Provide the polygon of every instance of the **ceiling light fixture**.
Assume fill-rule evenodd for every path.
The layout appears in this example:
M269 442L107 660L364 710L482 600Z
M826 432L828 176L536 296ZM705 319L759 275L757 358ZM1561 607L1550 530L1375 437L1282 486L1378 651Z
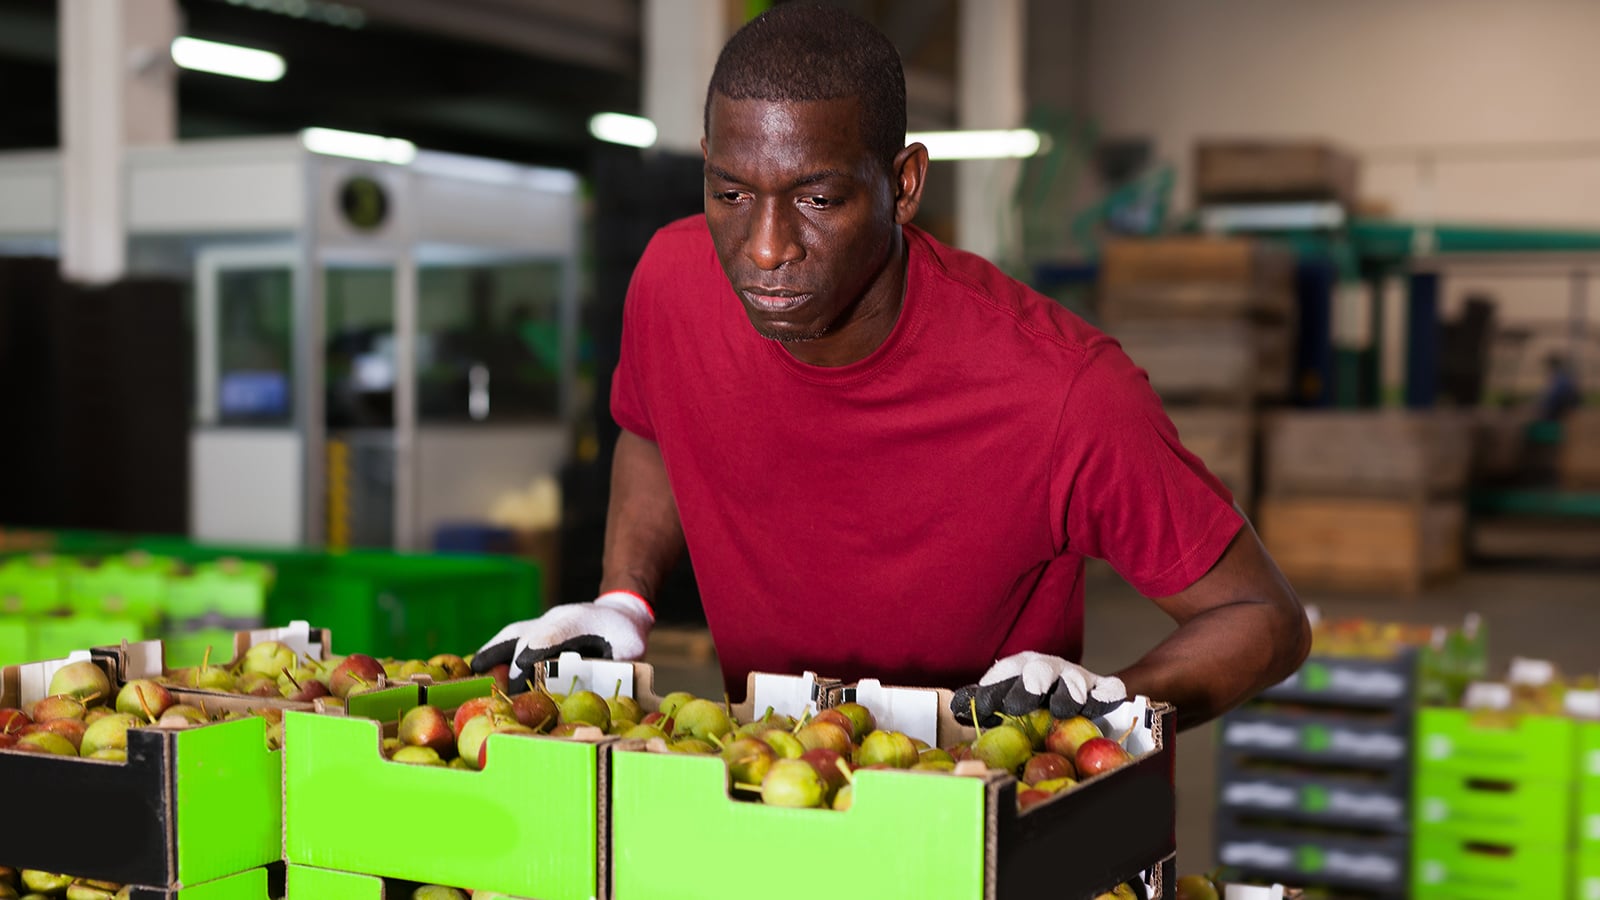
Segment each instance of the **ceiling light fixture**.
M170 53L175 64L185 69L263 82L276 82L284 76L286 69L284 58L276 53L179 35L171 42Z
M1023 158L1036 155L1048 148L1048 141L1042 133L1029 129L982 130L911 132L906 135L907 144L921 142L928 148L930 160L957 160Z
M323 128L308 128L301 132L302 144L311 152L328 155L401 165L408 165L416 158L417 148L411 141L377 135Z
M589 130L592 136L602 141L640 148L652 147L657 138L657 127L650 119L637 116L607 112L594 115L589 121Z

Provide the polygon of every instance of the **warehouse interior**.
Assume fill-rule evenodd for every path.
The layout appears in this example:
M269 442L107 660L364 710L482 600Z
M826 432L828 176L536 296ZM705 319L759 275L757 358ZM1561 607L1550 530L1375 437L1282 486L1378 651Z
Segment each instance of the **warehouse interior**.
M25 666L93 649L116 685L141 665L123 642L159 641L167 665L205 668L298 621L331 635L333 652L400 660L476 652L505 623L596 599L619 427L609 406L633 269L657 228L705 209L704 89L722 44L748 20L792 1L844 7L888 36L905 65L908 140L926 140L932 161L916 225L942 243L971 252L1113 337L1147 376L1184 444L1228 490L1313 618L1311 657L1295 677L1209 723L1165 736L1168 791L1152 825L1176 851L1143 861L1132 896L1205 898L1163 879L1210 873L1221 897L1600 898L1600 309L1600 136L1591 113L1600 7L1582 0L1361 2L1210 0L0 0L0 79L12 108L0 135L0 372L13 422L0 451L0 712L43 690ZM457 870L332 855L296 859L292 821L277 856L206 876L263 870L270 892L211 895L290 896L408 897ZM723 698L723 673L688 559L664 578L647 653L656 690ZM1106 562L1087 563L1082 666L1104 674L1130 667L1176 625ZM183 868L173 831L161 874L45 848L37 860L0 844L0 896L24 868L137 884L131 897L167 897L205 879ZM595 896L696 896L632 880L621 825L589 867ZM1034 851L1001 826L975 897L1020 895ZM454 886L512 900L567 891L509 874ZM980 132L1023 142L965 152L935 140ZM807 860L754 854L752 865L793 872ZM1110 885L1068 882L1060 896L1107 897ZM1364 692L1386 677L1402 685L1393 699ZM1023 838L1071 843L1063 827ZM335 870L379 884L338 887Z

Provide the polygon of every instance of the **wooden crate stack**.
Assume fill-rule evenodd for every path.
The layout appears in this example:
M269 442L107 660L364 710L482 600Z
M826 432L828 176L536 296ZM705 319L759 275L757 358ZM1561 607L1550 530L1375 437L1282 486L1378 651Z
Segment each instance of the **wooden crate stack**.
M1108 241L1102 255L1099 290L1100 323L1147 374L1179 431L1180 438L1234 493L1241 507L1249 512L1254 502L1259 421L1262 407L1287 396L1290 390L1296 305L1293 256L1280 247L1253 239L1192 236Z
M1297 587L1413 592L1459 573L1463 562L1464 494L1472 461L1471 418L1451 410L1381 410L1373 411L1284 411L1274 414L1266 425L1265 495L1256 521L1263 540L1282 570Z
M1585 407L1572 412L1563 422L1563 434L1558 466L1561 485L1566 490L1583 492L1600 491L1600 407Z

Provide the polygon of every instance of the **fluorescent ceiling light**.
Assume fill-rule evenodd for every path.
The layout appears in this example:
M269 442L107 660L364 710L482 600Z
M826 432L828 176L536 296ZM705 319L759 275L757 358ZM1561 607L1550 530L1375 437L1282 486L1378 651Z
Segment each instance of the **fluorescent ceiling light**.
M287 68L283 56L266 51L183 36L173 39L169 50L174 61L180 68L263 82L274 82L282 78Z
M654 144L657 138L657 127L650 119L636 116L616 113L599 113L589 119L589 130L592 136L602 141L641 148L647 148Z
M401 165L406 165L416 158L418 148L411 142L403 139L323 128L307 128L301 134L302 143L309 150L316 153Z
M1047 146L1044 136L1030 128L1007 130L978 130L907 133L907 143L922 142L927 148L931 159L940 160L1022 158L1038 154Z

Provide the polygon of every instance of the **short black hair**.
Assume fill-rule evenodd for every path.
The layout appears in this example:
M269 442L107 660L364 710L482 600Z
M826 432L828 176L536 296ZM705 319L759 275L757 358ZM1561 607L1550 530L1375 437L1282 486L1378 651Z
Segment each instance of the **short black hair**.
M711 103L716 94L735 100L810 101L855 97L859 99L862 137L867 147L891 170L893 159L905 146L906 122L905 80L900 55L886 36L869 23L839 7L806 2L787 2L775 6L738 29L719 54L707 91L704 126L708 136Z

